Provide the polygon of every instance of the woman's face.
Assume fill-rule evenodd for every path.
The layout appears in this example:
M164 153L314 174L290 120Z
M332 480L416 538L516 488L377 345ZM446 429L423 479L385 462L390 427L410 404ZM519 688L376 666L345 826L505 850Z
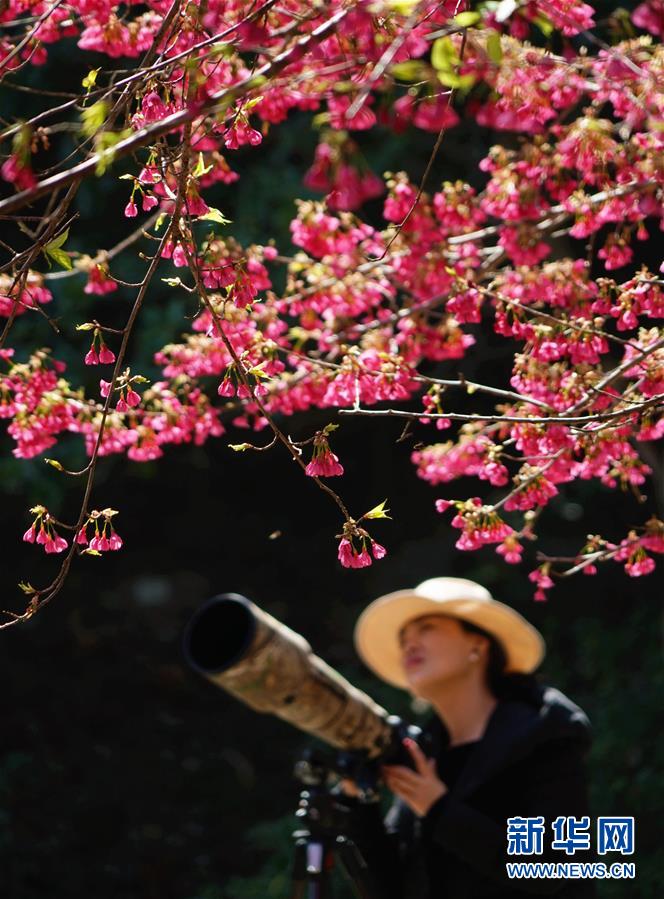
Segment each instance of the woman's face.
M478 635L466 632L455 618L434 614L416 618L406 624L399 635L402 665L411 693L426 698L436 688L455 680L466 678L471 670L481 669L478 658L473 661L472 656L479 653L486 641Z

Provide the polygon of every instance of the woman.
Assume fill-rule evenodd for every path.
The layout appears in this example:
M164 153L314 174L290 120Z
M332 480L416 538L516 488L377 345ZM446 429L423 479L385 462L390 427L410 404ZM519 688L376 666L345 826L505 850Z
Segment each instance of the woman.
M505 866L508 861L585 861L589 854L577 851L572 855L549 848L554 836L550 823L558 816L588 816L584 756L589 744L589 723L584 713L556 689L540 687L532 675L545 654L542 636L519 613L492 598L486 589L470 580L436 577L411 590L402 590L377 599L360 615L355 632L357 650L364 661L380 678L428 702L436 715L429 729L432 749L429 759L413 741L404 741L413 764L383 766L383 779L396 798L382 826L375 805L355 807L356 841L388 899L487 899L547 895L568 899L595 895L589 880L508 879ZM507 855L507 818L544 816L542 855Z

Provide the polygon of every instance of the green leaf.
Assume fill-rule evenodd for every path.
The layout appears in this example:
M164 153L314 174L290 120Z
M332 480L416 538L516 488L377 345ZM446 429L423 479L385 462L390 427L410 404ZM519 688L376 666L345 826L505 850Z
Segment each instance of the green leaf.
M406 61L394 64L391 68L392 75L398 80L408 82L414 82L426 79L427 66L422 61L418 60L408 60Z
M451 71L460 61L453 43L449 37L437 38L433 45L431 55L431 63L437 71Z
M73 265L69 256L62 248L68 237L69 233L69 229L67 229L50 242L44 246L43 251L48 260L52 260L62 267L68 270L73 270Z
M169 286L174 287L180 286L182 283L180 277L175 277L171 278L162 278L161 280Z
M63 467L61 463L54 459L48 458L43 459L45 462L59 471L64 471Z
M18 587L27 595L31 595L36 593L36 589L28 582L19 582Z
M245 450L253 448L250 443L243 443L239 444L228 444L229 448L236 452L244 452Z
M546 17L542 15L539 15L533 19L533 21L541 31L546 38L550 37L554 30L554 26L552 22Z
M45 249L47 256L63 268L67 270L72 270L73 266L70 258L64 250L58 249L49 249L46 247Z
M88 331L92 330L96 327L93 323L87 322L76 326L76 331Z
M479 12L473 11L466 11L460 13L453 18L452 24L463 28L470 27L474 25L481 20L481 16Z
M412 11L418 0L387 0L387 5L398 14L405 15L409 14Z
M57 249L63 246L68 238L69 232L68 228L59 235L47 244L44 249L48 252L52 249Z
M83 78L82 82L82 86L88 91L96 85L97 74L101 71L101 67L96 69L91 69L88 74L88 75Z
M95 170L95 173L98 177L104 174L107 168L113 163L115 156L115 147L119 142L128 137L132 133L130 129L125 129L119 132L102 132L96 135L95 147L98 152L99 156Z
M192 173L195 178L199 178L211 171L214 165L205 166L202 152L199 152L197 164Z
M501 37L499 33L493 30L489 35L487 40L486 49L488 57L496 64L500 64L503 56L502 50Z
M453 88L464 90L470 89L476 82L476 75L473 73L459 75L451 71L447 72L439 71L438 76L439 81L444 85Z
M198 221L212 221L222 225L230 224L231 220L227 219L219 210L211 206L209 210L205 215L198 216Z
M252 375L259 380L261 378L271 380L271 376L264 371L259 365L248 369L246 373Z
M387 502L387 499L372 509L363 516L364 519L383 519L392 517L387 514L388 510L384 509Z
M81 116L82 122L81 130L85 136L90 137L94 136L102 127L107 117L109 109L108 104L103 100L99 100L90 106L82 110Z

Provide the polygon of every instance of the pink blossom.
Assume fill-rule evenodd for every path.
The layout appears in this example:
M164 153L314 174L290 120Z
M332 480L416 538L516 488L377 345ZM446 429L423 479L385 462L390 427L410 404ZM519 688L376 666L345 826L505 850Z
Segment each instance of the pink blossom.
M224 397L228 397L235 396L236 392L235 386L229 377L225 377L220 383L217 390L218 395Z
M636 26L664 39L664 0L646 0L636 7L631 15L632 20Z
M650 574L655 568L655 563L653 559L644 553L644 554L633 557L625 564L625 572L631 577L637 577Z
M123 542L119 535L113 529L108 539L108 547L111 551L115 551L119 550L123 546Z
M132 198L125 207L124 212L125 217L136 217L138 213L138 209L136 204Z
M548 565L545 564L530 572L528 576L530 581L534 583L537 587L534 596L534 601L546 601L547 597L545 592L553 587L554 583L548 573Z
M114 362L116 357L114 353L104 344L100 347L98 357L100 363L105 364L109 364Z
M46 553L60 553L67 549L68 544L66 539L56 534L52 537L47 537L44 546Z
M344 472L343 466L339 462L338 457L331 451L327 445L315 447L313 459L306 465L305 473L312 478L316 476L323 477L341 476Z
M338 550L338 558L344 568L361 568L366 567L372 564L372 559L363 542L362 551L358 552L350 539L343 538L340 542Z
M96 365L100 363L100 359L96 349L93 342L93 344L90 349L86 355L84 361L86 365Z
M520 564L523 551L523 548L516 538L510 536L502 543L496 547L496 553L502 556L506 563L511 564Z
M117 290L117 283L108 276L108 271L101 265L97 264L92 266L88 274L88 280L84 288L85 294L103 295Z
M159 204L159 198L153 194L148 192L144 192L142 196L142 209L144 212L148 212Z

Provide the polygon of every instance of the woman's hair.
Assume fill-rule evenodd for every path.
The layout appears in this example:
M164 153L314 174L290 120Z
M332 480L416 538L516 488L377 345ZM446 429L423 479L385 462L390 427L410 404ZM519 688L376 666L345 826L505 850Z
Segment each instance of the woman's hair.
M462 628L466 632L480 635L488 641L488 652L486 672L487 682L490 690L497 699L512 698L537 703L541 689L535 676L519 673L510 673L506 672L507 664L507 657L502 645L493 635L482 628L463 619L457 619Z

